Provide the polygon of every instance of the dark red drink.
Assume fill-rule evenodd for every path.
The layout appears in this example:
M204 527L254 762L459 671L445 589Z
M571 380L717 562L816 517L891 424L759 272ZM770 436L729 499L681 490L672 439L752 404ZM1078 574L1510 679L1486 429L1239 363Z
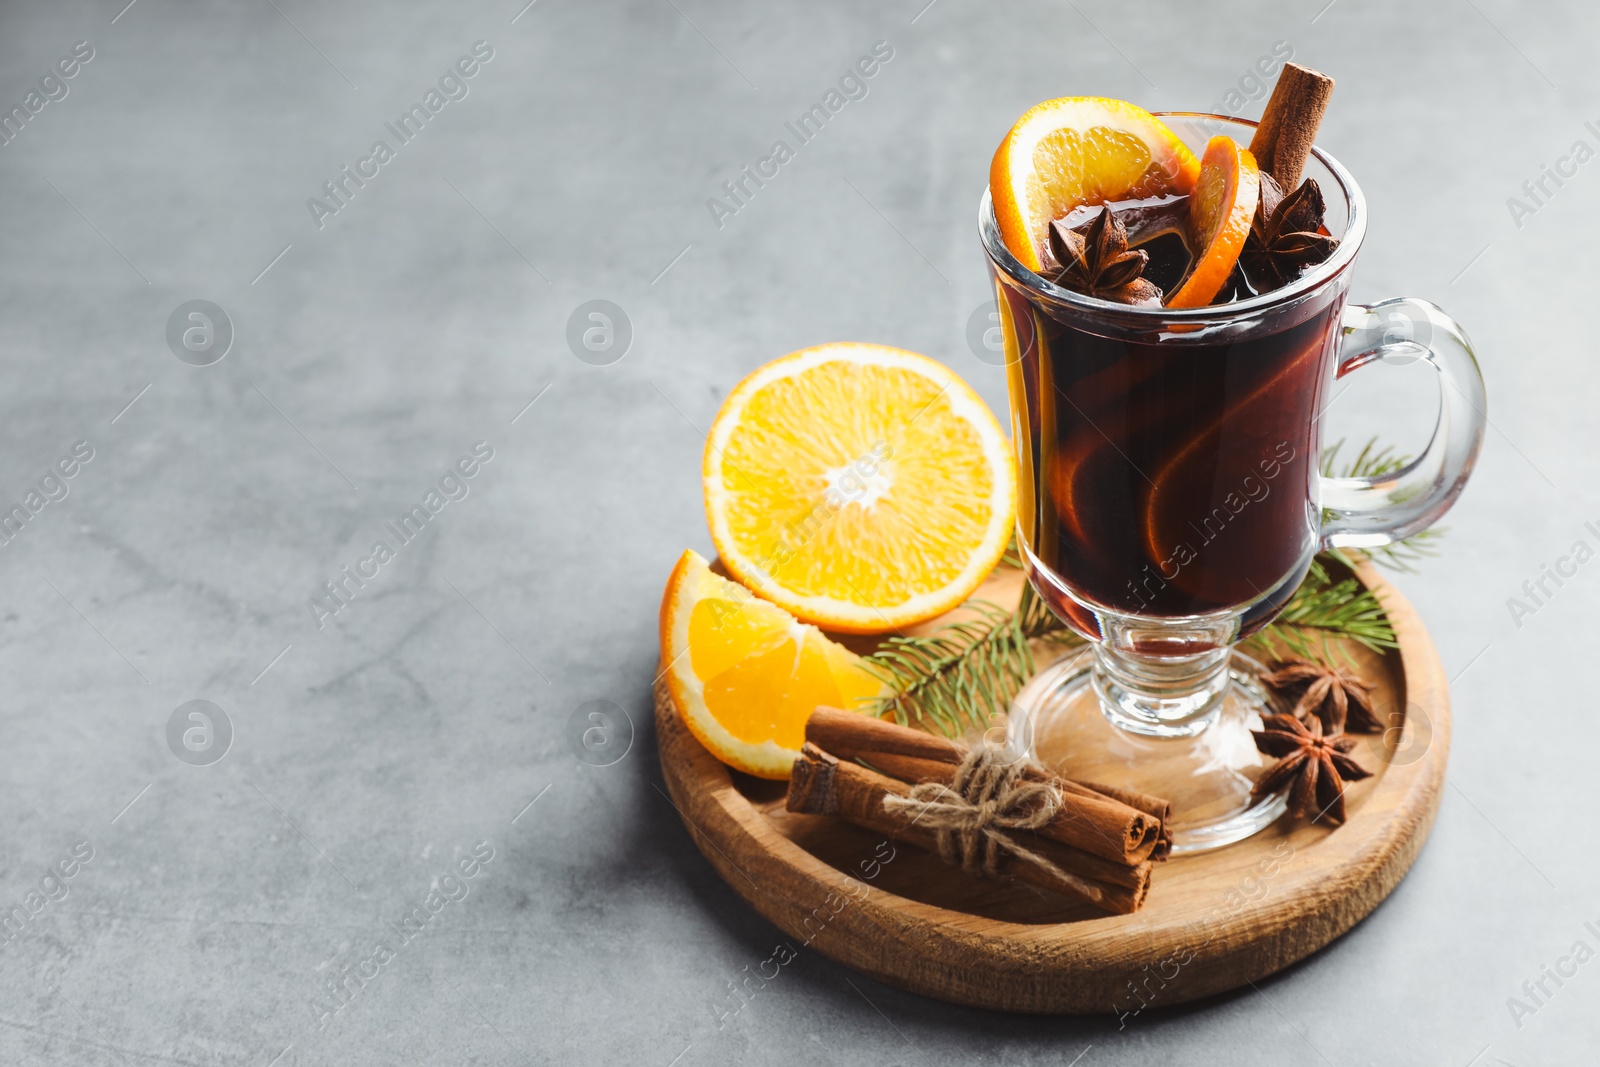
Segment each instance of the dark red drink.
M1317 414L1337 346L1340 299L1319 301L1236 340L1203 341L1172 329L1144 336L1110 337L1082 328L1011 286L1002 285L1021 354L1010 375L1019 469L1019 522L1038 588L1053 608L1088 637L1100 637L1093 609L1165 619L1236 611L1242 606L1239 637L1269 622L1301 582L1318 547L1317 460L1321 441Z

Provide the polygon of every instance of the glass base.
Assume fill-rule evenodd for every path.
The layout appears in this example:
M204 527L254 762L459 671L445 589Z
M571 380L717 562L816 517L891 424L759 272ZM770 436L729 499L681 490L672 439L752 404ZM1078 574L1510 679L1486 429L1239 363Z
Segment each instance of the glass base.
M1262 728L1261 715L1272 711L1257 680L1265 668L1236 649L1230 653L1226 685L1211 695L1207 707L1180 730L1160 737L1131 728L1115 702L1102 699L1106 681L1095 672L1096 648L1087 645L1039 672L1018 694L1007 722L1007 746L1074 780L1128 788L1166 799L1172 803L1173 854L1191 854L1222 847L1250 836L1277 819L1286 809L1286 797L1281 793L1252 802L1250 794L1255 779L1271 762L1258 751L1250 731Z

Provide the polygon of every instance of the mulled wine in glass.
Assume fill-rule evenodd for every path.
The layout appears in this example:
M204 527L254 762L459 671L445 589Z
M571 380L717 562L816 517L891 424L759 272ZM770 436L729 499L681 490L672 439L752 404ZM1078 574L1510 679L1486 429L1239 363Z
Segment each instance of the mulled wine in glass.
M1461 327L1435 306L1412 298L1359 306L1346 303L1352 268L1366 230L1366 206L1356 182L1334 158L1314 149L1304 167L1325 198L1324 233L1338 243L1327 258L1284 282L1237 269L1211 305L1182 308L1105 299L1058 284L1022 263L1008 248L987 192L980 206L979 226L995 286L1006 357L1018 480L1018 535L1030 582L1052 609L1090 645L1039 673L1017 698L1011 725L1016 742L1071 778L1133 788L1173 801L1175 853L1211 849L1249 836L1284 812L1283 796L1251 797L1263 763L1250 736L1267 701L1255 679L1262 669L1234 645L1273 620L1302 582L1318 550L1383 546L1429 526L1453 504L1474 466L1485 424L1482 380ZM1441 374L1441 401L1432 440L1401 470L1369 478L1331 478L1319 473L1325 404L1334 379L1379 360L1426 361ZM1152 222L1173 204L1111 205L1129 212L1128 242L1149 252L1145 276L1169 293L1191 268L1192 251L1172 229ZM1197 153L1219 131L1247 145L1256 124L1218 116L1169 113L1158 117Z

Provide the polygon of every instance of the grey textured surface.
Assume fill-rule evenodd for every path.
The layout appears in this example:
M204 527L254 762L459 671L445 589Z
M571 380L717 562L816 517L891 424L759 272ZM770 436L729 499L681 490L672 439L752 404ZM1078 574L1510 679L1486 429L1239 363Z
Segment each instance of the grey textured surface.
M19 905L81 840L94 852L0 951L0 1061L8 1064L1039 1063L1581 1063L1600 1039L1600 963L1562 963L1579 940L1600 949L1600 872L1585 811L1595 800L1589 667L1600 565L1585 565L1530 616L1514 621L1505 601L1580 538L1598 546L1592 333L1600 164L1588 163L1519 227L1505 201L1581 139L1600 148L1593 5L1480 0L1399 6L1362 0L1186 5L908 3L731 5L708 2L346 4L111 2L8 4L0 16L0 101L10 108L79 40L95 55L0 153L6 224L0 254L0 498L18 501L80 439L95 454L0 554L6 599L0 626L0 902ZM767 958L779 936L710 872L662 795L648 713L660 585L684 546L709 551L697 485L702 432L731 384L765 359L826 339L891 342L947 360L1000 409L1004 375L968 351L965 327L986 286L973 217L992 149L1017 113L1048 96L1094 92L1164 108L1209 108L1278 40L1341 81L1321 139L1363 182L1374 217L1354 294L1430 296L1464 320L1484 359L1494 423L1475 482L1450 518L1446 556L1399 580L1429 623L1454 686L1457 728L1448 789L1430 845L1395 896L1342 941L1254 990L1127 1021L1018 1018L953 1008L886 988L807 952L724 1026L726 984ZM469 487L320 631L306 603L481 440L495 451ZM895 52L856 99L719 230L705 203L881 39ZM494 57L319 230L305 203L481 39ZM483 840L495 855L341 1011L319 1027L314 1002ZM1433 386L1408 372L1371 371L1335 431L1420 442ZM237 334L226 359L195 368L168 350L167 317L192 298L224 307ZM635 336L621 362L594 367L567 349L568 315L596 297L624 307ZM222 707L236 735L220 763L187 766L166 742L173 709L196 698ZM573 710L610 700L639 727L630 751L609 767L578 761ZM1555 966L1577 970L1514 1019L1507 1000Z

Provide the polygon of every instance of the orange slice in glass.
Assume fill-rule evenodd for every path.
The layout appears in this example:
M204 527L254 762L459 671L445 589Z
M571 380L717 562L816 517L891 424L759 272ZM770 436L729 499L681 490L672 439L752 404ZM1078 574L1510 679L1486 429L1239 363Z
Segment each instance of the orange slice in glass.
M1199 171L1199 161L1173 131L1147 111L1121 100L1091 97L1067 97L1041 103L1024 114L1003 139L991 163L990 188L1000 232L1007 248L1028 268L1038 272L1049 223L1079 206L1190 191Z
M1189 198L1191 247L1196 257L1186 278L1165 301L1168 307L1181 308L1201 307L1210 304L1227 282L1245 245L1259 196L1259 170L1253 155L1224 134L1211 138L1200 164L1200 172Z

